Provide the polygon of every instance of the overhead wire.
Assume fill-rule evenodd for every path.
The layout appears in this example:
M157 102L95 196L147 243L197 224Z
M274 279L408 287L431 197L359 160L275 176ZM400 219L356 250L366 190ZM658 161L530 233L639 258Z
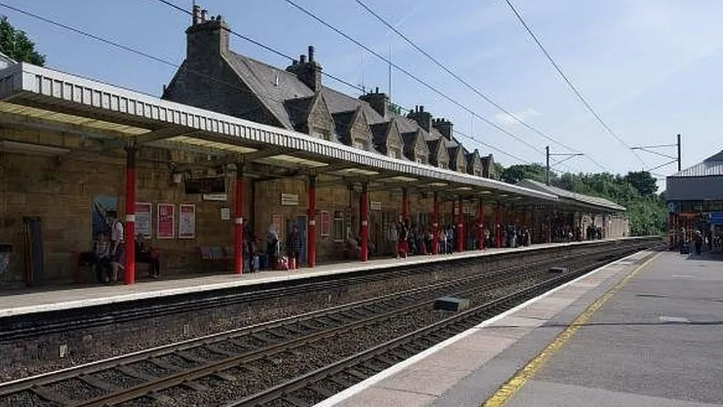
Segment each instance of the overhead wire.
M465 111L494 128L507 135L522 144L530 148L540 154L539 149L523 139L486 118L451 97L437 88L431 85L414 74L385 57L338 28L329 23L320 17L291 0L282 0L331 30L393 67L426 88Z
M37 14L0 2L0 6L32 18L42 21L46 23L111 46L175 68L179 69L183 66L173 62L137 49L83 30ZM191 73L204 77L220 84L228 86L242 92L253 94L259 97L276 102L283 103L283 101L275 98L267 94L255 92L249 90L207 74L185 67L184 69ZM492 145L484 142L476 138L455 130L454 133L464 136L472 141L512 158L524 163L530 163L530 161L518 157ZM165 0L156 0L180 10L186 11ZM291 108L301 109L294 106L287 106Z
M393 25L386 20L373 10L361 0L350 0L355 2L374 17L404 40L410 45L459 82L472 91L481 98L520 124L544 138L559 146L571 151L577 150L557 140L553 137L526 122L503 107L489 96L479 89L474 86L454 72L439 60L423 49L406 35ZM590 156L586 154L590 161L606 172L607 169Z
M646 164L639 154L634 150L617 134L606 124L600 115L596 112L592 106L584 97L555 61L529 26L522 17L522 16L514 6L510 0L504 0L517 19L537 45L547 59L563 79L569 88L595 118L604 129L628 150L632 152L645 167Z

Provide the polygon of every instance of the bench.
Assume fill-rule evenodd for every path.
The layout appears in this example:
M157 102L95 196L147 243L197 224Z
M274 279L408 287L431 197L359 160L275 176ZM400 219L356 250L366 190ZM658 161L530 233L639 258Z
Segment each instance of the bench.
M210 262L217 261L229 261L234 259L234 252L233 247L206 246L203 246L199 248L201 256L201 260Z
M94 251L86 251L82 252L74 251L71 253L72 265L73 279L75 283L81 283L84 279L80 269L91 270L94 256ZM154 248L150 248L153 258L158 259L160 262L161 254L160 249ZM138 264L146 264L151 267L150 261L142 261L137 256L135 263Z

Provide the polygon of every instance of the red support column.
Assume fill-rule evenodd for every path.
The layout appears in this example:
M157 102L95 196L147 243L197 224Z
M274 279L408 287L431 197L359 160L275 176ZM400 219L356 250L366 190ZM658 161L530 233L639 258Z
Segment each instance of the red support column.
M458 222L457 229L457 252L464 252L464 243L465 238L463 226L464 228L463 201L461 197L458 200L458 219L457 224Z
M484 250L484 216L483 203L482 199L479 199L478 206L478 227L477 236L478 246L478 250Z
M409 195L408 190L407 188L403 188L402 193L403 193L402 200L402 216L403 222L405 222L408 226L409 227L410 226L409 221Z
M433 233L432 242L432 254L438 254L439 252L439 216L439 211L438 192L433 192L433 204L432 235Z
M126 148L127 159L126 166L125 217L126 221L125 230L126 254L124 280L124 284L128 285L135 284L135 217L136 195L136 146L130 146Z
M495 245L497 249L501 247L502 218L501 207L499 202L496 207L494 216L495 222Z
M362 185L361 208L361 230L360 234L361 242L361 261L366 262L368 259L368 230L369 207L368 192L367 183L363 181Z
M243 209L244 204L243 199L244 195L243 184L243 164L239 163L237 166L237 170L235 184L235 198L234 202L235 206L234 232L235 236L234 247L234 273L240 275L243 271L243 218L244 214Z
M317 179L315 175L309 176L308 201L308 210L307 249L308 251L307 256L308 266L312 269L316 263L316 220L315 222L316 212L315 206L316 204L316 183Z

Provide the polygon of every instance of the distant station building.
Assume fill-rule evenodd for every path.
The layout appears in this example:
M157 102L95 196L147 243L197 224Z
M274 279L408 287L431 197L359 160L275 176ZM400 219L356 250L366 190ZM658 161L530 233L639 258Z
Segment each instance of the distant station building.
M682 227L690 240L697 229L706 235L710 235L721 251L722 221L722 153L721 151L697 164L676 173L666 178L666 199L668 204L669 220L669 242L672 247L678 245L679 233Z

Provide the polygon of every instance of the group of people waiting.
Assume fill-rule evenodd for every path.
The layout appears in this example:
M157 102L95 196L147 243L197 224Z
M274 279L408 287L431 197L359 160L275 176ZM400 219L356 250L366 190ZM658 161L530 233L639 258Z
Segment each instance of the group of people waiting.
M397 224L396 231L396 258L404 258L410 255L425 255L433 253L432 244L434 238L433 229L425 226L419 226L415 224L410 225L408 221L402 221ZM501 242L506 247L513 247L527 246L531 244L531 234L528 228L515 225L508 225L504 227L500 225L501 231ZM452 254L458 246L458 236L455 225L449 224L437 230L438 254ZM490 229L485 228L483 232L483 246L488 248L496 246L495 238ZM473 247L478 248L478 236L476 232L469 240Z
M108 231L102 230L97 232L91 252L82 253L79 261L90 264L96 277L98 283L112 283L118 280L120 272L125 271L126 263L126 251L125 228L122 222L118 219L114 212L108 212L106 216L106 224ZM136 263L144 263L149 265L149 277L156 279L160 277L160 262L158 253L149 246L143 236L139 234L135 239L135 257Z
M276 225L271 224L268 229L264 240L259 239L254 233L250 225L244 226L244 249L245 269L249 272L254 272L266 269L288 269L292 264L290 260L293 260L293 264L299 267L300 256L302 248L302 238L298 226L294 224L288 235L286 241L286 245L282 245Z

